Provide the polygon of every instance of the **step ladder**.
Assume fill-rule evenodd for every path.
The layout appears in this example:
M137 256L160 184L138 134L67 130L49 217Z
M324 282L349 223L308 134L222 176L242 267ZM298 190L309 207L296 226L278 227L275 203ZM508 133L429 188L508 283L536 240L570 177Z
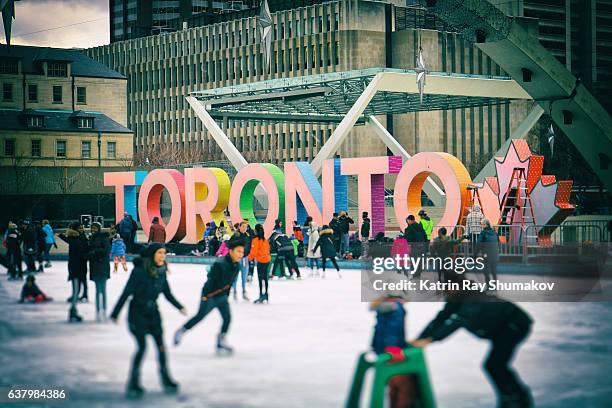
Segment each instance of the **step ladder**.
M417 376L417 381L419 393L417 406L421 408L435 408L435 401L425 359L424 353L422 348L410 347L403 350L404 360L397 362L392 362L392 354L384 353L371 358L372 352L360 354L346 404L346 408L360 408L360 399L366 373L370 368L374 368L374 376L371 395L368 408L383 408L385 400L385 390L388 382L394 376L411 374Z
M507 191L503 199L500 218L497 224L501 227L506 225L507 231L500 231L500 235L504 235L509 231L509 242L520 242L532 245L537 245L538 236L537 233L535 216L529 190L528 192L526 173L525 168L514 168Z
M460 219L460 225L464 225L466 227L465 232L468 232L467 218L470 212L472 212L475 205L478 205L482 212L483 207L481 201L479 193L479 189L481 186L477 184L472 183L467 186L467 191L469 195L469 204L462 209L462 213Z

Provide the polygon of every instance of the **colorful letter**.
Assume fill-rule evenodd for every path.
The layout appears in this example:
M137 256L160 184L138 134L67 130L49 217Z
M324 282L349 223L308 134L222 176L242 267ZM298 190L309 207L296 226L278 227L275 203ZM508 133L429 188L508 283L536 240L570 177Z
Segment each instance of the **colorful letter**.
M136 195L136 186L141 185L147 174L146 171L130 171L126 172L110 172L104 173L104 186L115 186L115 205L116 217L115 222L118 222L123 219L125 212L129 213L136 220L138 220L137 202Z
M184 209L185 205L185 186L183 174L177 170L169 169L157 169L149 173L141 186L138 203L141 224L143 230L148 236L153 217L159 217L160 224L164 225L160 210L160 202L162 192L165 188L170 197L171 205L171 215L170 220L166 226L166 243L175 238L180 241L185 235L185 213Z
M185 179L185 201L186 235L183 242L195 244L202 239L206 222L213 220L218 224L224 219L224 211L228 204L230 191L230 180L228 174L223 170L219 168L186 168L184 173Z

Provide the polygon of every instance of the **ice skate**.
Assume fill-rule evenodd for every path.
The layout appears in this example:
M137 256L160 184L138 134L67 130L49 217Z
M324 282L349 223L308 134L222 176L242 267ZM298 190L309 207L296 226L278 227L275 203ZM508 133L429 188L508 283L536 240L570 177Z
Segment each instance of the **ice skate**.
M266 294L262 294L258 299L253 302L256 304L263 304L264 302L268 303L268 295Z
M82 322L83 319L82 318L78 313L76 309L77 308L71 308L69 312L69 322L73 323Z
M161 383L165 393L168 394L174 394L178 393L179 389L179 384L174 381L169 375L167 372L162 372L161 374L160 372Z
M338 269L337 274L338 272L338 276L341 280L342 276L342 275L340 271Z
M243 300L248 302L250 300L247 294L247 293L245 289L242 293L242 296Z
M44 265L44 268L48 268L52 267L52 264L50 262L46 262Z
M130 380L126 390L126 398L132 400L140 399L143 397L145 390L139 385L138 380Z
M88 297L82 296L84 297L82 297L78 299L80 301L78 302L84 303L88 303Z
M216 351L218 355L229 355L233 354L233 348L227 344L225 338L226 334L220 334L217 339Z
M174 345L177 346L179 345L182 339L182 338L186 331L184 327L182 327L176 331L174 335Z
M233 297L234 301L236 301L237 303L238 299L237 290L234 290Z

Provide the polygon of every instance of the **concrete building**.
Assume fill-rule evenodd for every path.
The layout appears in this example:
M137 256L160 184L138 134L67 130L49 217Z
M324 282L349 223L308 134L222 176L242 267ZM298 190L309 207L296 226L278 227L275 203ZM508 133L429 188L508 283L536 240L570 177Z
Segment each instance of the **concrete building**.
M79 51L14 45L9 47L0 45L0 82L2 89L0 104L0 166L57 167L79 167L122 166L133 157L133 134L126 126L126 77L89 58Z
M268 73L264 68L256 17L229 20L230 15L223 15L226 21L158 35L118 42L87 50L88 55L128 77L128 126L135 132L135 149L143 149L161 143L173 143L183 149L201 149L209 160L224 159L222 154L184 100L189 92L237 84L374 67L414 68L420 42L428 70L491 75L505 75L488 57L454 33L448 31L422 10L389 3L358 0L339 0L273 12L272 67ZM386 116L380 119L409 152L424 150L446 151L456 155L467 164L488 158L509 136L514 126L524 118L529 107L527 102L507 102L497 105ZM281 123L240 121L224 118L221 125L248 161L264 161L311 160L334 130L334 123L292 125ZM341 149L341 155L386 155L386 146L359 127Z
M158 33L175 31L193 16L210 17L218 14L244 10L256 4L254 0L169 0L160 1L138 0L109 0L110 22L110 41L112 42L135 38L143 37Z

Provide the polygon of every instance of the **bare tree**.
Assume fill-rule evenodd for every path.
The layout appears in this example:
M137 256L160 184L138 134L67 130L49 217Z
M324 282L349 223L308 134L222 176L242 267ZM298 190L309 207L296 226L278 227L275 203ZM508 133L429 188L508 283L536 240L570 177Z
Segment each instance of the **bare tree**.
M10 171L10 175L7 179L7 181L5 189L13 192L16 194L20 194L25 190L26 186L30 185L33 180L32 173L32 165L34 162L33 158L22 155L16 155L12 157L9 165Z
M189 147L180 147L175 143L166 143L153 146L146 146L138 150L134 156L133 163L136 166L145 166L160 167L172 165L177 165L195 163L210 160L210 156L203 150L201 146Z

